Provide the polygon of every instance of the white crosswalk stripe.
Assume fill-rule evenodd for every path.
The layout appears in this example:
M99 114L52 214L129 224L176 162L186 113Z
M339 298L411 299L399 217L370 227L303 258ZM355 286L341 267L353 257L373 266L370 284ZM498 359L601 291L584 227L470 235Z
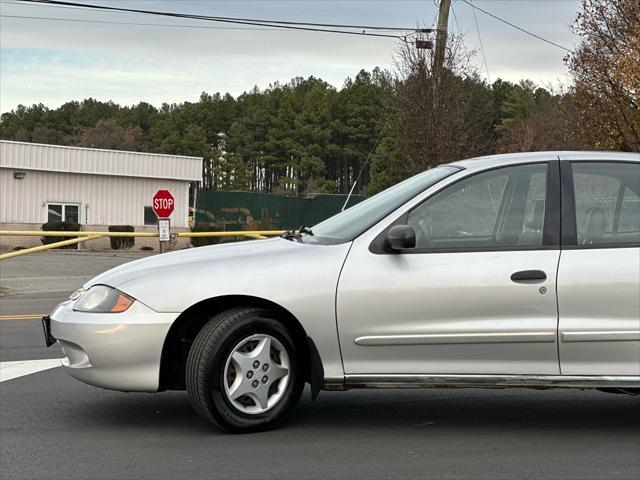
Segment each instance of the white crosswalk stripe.
M61 359L48 359L0 362L0 382L3 382L41 371L55 368L61 366Z

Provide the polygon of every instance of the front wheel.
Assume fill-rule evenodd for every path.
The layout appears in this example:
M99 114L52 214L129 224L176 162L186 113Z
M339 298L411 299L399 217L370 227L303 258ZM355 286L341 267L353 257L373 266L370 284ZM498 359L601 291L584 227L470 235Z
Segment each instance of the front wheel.
M237 432L250 432L266 430L277 426L297 403L304 385L304 358L287 329L266 310L254 308L240 308L224 312L212 318L198 334L188 355L186 370L186 384L191 404L198 413L214 425L226 431Z

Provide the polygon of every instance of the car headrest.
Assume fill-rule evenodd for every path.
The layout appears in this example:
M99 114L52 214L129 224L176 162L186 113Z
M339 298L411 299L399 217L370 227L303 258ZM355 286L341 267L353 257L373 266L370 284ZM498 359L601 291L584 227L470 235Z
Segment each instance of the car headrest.
M605 212L602 207L592 207L587 210L585 217L584 225L582 230L583 244L592 244L601 242L604 237L606 229L607 220Z

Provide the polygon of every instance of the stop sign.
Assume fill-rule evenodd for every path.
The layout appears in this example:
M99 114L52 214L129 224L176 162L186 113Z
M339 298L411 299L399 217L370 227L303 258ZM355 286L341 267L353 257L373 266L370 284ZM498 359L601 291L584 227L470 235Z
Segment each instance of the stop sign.
M160 218L168 218L172 213L174 209L174 198L171 193L167 190L162 189L156 192L153 198L152 207L156 215Z

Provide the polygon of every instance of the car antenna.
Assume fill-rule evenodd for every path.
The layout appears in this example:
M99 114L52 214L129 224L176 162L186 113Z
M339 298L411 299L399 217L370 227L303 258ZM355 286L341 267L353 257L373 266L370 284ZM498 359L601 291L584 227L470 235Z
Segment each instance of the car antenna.
M378 136L366 159L361 168L355 180L352 185L344 204L341 210L341 212L345 210L350 199L353 193L355 188L363 173L365 168L370 160L379 142L388 123L388 119L380 131Z

